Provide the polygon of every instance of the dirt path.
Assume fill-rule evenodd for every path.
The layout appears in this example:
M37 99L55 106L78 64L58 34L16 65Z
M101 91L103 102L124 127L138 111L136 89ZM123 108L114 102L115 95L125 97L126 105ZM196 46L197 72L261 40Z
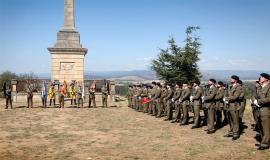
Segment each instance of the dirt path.
M198 159L202 160L211 159L269 159L270 155L270 150L262 151L257 151L254 145L257 141L253 138L256 134L250 128L250 123L247 123L248 128L238 141L234 142L230 139L223 137L228 128L226 127L217 131L215 134L207 135L203 128L191 130L191 125L187 126L178 126L178 124L172 124L145 114L134 111L126 106L126 102L119 103L116 107L87 109L89 108L64 108L66 109L52 108L45 109L39 108L30 109L24 108L18 108L11 110L5 110L3 100L0 100L1 107L0 112L0 160L13 159L19 160L30 159L40 160L47 159L69 159L96 160L100 159L104 160L123 159L142 159L157 160L161 159L168 160L191 159ZM250 115L246 115L245 119L250 121Z

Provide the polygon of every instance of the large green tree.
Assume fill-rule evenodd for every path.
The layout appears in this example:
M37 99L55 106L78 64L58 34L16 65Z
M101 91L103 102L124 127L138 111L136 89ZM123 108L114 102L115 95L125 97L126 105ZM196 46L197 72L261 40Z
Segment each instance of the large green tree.
M175 41L173 37L171 37L168 41L169 47L166 49L160 49L160 52L157 58L152 61L152 67L151 65L152 70L154 70L159 77L161 79L167 81L165 82L174 83L179 81L181 82L186 81L190 82L195 80L193 79L198 79L201 77L197 63L199 61L200 47L201 43L199 42L200 38L196 35L196 31L200 29L198 26L190 26L186 28L186 36L185 38L183 47L178 46Z

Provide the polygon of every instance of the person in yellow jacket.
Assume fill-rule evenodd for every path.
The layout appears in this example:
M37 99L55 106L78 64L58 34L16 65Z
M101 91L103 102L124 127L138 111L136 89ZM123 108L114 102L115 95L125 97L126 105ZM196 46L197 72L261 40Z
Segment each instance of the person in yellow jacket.
M71 101L71 105L73 105L73 100L75 105L76 105L76 95L77 95L76 91L77 93L76 88L74 83L72 83L69 90Z
M54 83L53 85L52 83L49 89L49 96L50 102L49 106L51 106L52 100L53 102L54 107L55 105L56 91L54 87Z

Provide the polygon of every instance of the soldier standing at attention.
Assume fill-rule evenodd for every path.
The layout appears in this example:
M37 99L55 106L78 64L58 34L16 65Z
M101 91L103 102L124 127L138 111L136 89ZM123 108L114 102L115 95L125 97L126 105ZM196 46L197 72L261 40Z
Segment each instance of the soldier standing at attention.
M165 97L166 97L168 93L167 89L167 85L165 84L163 84L161 90L160 105L160 107L159 107L157 116L158 118L162 116L165 111L166 102Z
M54 87L54 84L52 83L50 88L49 89L49 97L50 101L49 105L50 107L53 100L53 104L55 107L55 105L56 91Z
M204 98L205 104L208 110L208 119L207 123L208 129L206 130L207 132L207 134L211 134L215 132L215 128L214 124L215 118L215 98L217 90L215 85L216 81L215 79L211 79L208 81L209 89L206 93L205 97Z
M253 94L252 96L251 103L253 114L254 119L255 123L253 127L253 130L256 131L260 131L259 122L259 111L258 109L253 103L255 99L258 99L258 94L261 88L260 79L257 81L256 81L255 85L255 89Z
M156 91L157 86L156 88L156 82L152 82L152 88L150 93L150 97L149 110L150 110L149 114L155 115L156 113L156 108L154 99Z
M167 84L167 95L164 99L164 100L166 107L166 115L167 115L166 119L163 120L166 121L172 120L172 115L173 117L172 112L172 101L171 101L174 94L173 89L172 91L172 86L171 84Z
M224 83L220 81L219 81L217 85L217 92L215 97L216 105L216 128L222 128L223 124L222 126L222 113L224 106L223 97L224 99L225 94Z
M148 98L149 100L147 108L147 113L150 114L151 114L152 110L151 109L152 101L151 103L151 98L153 87L152 85L148 85L147 89L148 87Z
M107 108L108 106L107 102L108 96L108 91L105 85L103 85L101 89L102 95L102 106Z
M89 91L88 89L89 93L89 104L88 108L91 108L91 104L93 101L93 108L96 108L95 93L96 85L95 81L92 83L93 84L89 86Z
M201 123L200 112L200 111L202 107L202 103L201 99L202 95L202 90L200 86L200 82L199 80L195 80L193 87L194 87L193 94L195 96L191 96L190 99L192 102L193 100L194 110L194 124L191 129L199 128Z
M229 133L224 136L225 137L233 137L232 140L236 140L240 137L239 128L239 117L240 101L241 89L238 83L239 79L239 77L235 75L234 75L232 76L231 77L231 81L232 87L227 98L226 96L224 99L224 101L227 105L228 103L228 116L230 127Z
M142 108L141 98L143 97L141 97L142 91L142 87L140 83L139 85L137 85L136 101L136 108L135 109L139 112L140 112L140 108Z
M141 95L142 99L142 108L140 108L140 111L146 113L147 113L149 100L148 97L148 86L145 84L143 84L142 93Z
M239 99L240 103L239 118L240 131L242 131L244 129L243 126L243 122L242 122L245 109L246 103L245 95L243 85L243 83L240 79L238 82L239 86L241 89L241 93Z
M133 97L132 92L132 87L130 84L128 87L127 99L128 101L128 107L130 107L131 109L132 105L132 95Z
M168 115L173 114L172 112L173 110L173 106L175 109L175 120L170 123L179 123L181 119L181 103L179 101L180 96L181 98L182 91L182 87L180 83L177 83L175 86L175 91L172 99L171 100L172 102L171 109L167 110L172 113L168 113Z
M70 91L71 105L73 105L73 100L75 105L76 105L76 88L74 83L71 83L70 90L68 91Z
M160 100L161 94L161 87L162 87L160 83L157 83L155 93L154 101L155 107L155 112L151 115L158 117L156 118L160 118L162 116L158 116L158 110L159 112L161 105L160 107L161 103L161 98Z
M136 107L136 96L135 96L137 91L136 86L137 85L133 85L132 92L132 96L133 94L132 99L132 109L135 109Z
M260 82L262 87L259 91L258 94L258 99L255 99L253 103L259 108L259 117L261 124L263 133L262 134L262 140L260 144L257 144L258 148L258 150L262 150L269 149L270 141L270 82L269 84L270 75L266 73L262 73L260 78Z
M8 86L5 86L5 92L6 104L6 108L4 109L8 109L9 103L12 110L12 96L11 85Z
M32 109L33 105L33 86L29 83L28 82L27 93L27 108L31 107Z
M188 86L188 82L184 82L183 84L183 88L182 86L183 90L181 96L179 100L180 103L182 103L183 117L183 119L181 123L179 124L182 125L188 125L189 117L189 107L190 93L191 95L190 88Z

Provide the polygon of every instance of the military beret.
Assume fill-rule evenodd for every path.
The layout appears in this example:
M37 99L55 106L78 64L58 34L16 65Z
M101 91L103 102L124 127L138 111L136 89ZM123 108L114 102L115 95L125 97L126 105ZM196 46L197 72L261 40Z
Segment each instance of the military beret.
M239 81L239 77L235 75L232 75L231 78L237 81Z
M183 84L188 84L188 82L186 81L184 81Z
M224 83L221 81L219 81L218 84L222 86L224 86Z
M216 80L214 79L210 79L208 80L214 83L216 83Z
M200 81L199 80L195 80L194 82L195 84L200 85Z
M238 80L238 82L241 86L243 84L242 80Z
M269 80L270 79L270 75L266 73L261 73L260 76L264 78Z
M156 82L153 81L152 84L155 85L156 85Z
M181 86L182 85L181 82L176 82L176 85Z

